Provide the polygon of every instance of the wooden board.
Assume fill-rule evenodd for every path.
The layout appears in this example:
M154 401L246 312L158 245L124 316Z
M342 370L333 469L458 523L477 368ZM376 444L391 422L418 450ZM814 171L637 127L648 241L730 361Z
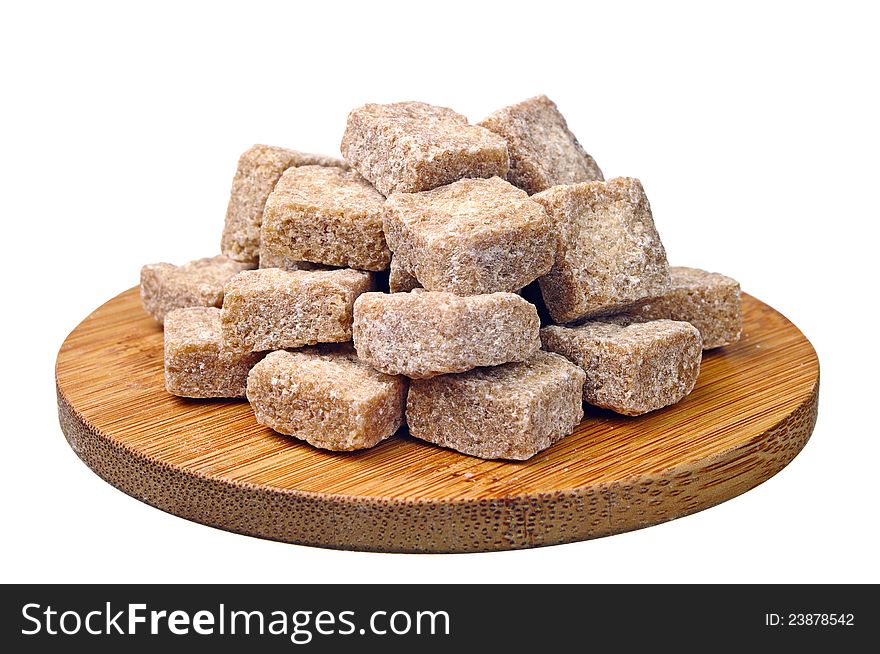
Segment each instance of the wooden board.
M134 497L176 515L230 531L289 542L344 549L414 552L462 552L513 549L590 539L644 527L702 510L753 488L786 466L806 443L816 420L819 372L815 350L795 326L770 307L744 294L744 335L738 344L706 354L696 389L682 403L635 419L590 409L575 433L527 462L482 461L421 442L406 435L394 437L372 450L354 453L324 452L258 425L245 401L186 400L169 395L163 387L162 329L141 309L137 289L130 289L96 310L69 335L59 352L56 369L60 421L66 438L79 457L106 481Z

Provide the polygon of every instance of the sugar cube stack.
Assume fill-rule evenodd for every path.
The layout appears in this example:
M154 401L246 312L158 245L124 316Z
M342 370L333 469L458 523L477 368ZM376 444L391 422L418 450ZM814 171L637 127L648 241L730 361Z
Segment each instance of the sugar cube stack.
M344 159L264 145L252 146L238 159L221 240L221 255L184 264L152 264L142 268L141 291L144 309L164 326L166 389L182 397L247 398L257 422L290 438L291 445L342 451L368 449L403 430L416 440L480 458L526 460L574 432L584 417L584 404L634 417L683 401L697 383L703 352L737 342L742 329L739 284L729 277L692 268L670 267L642 181L624 176L607 179L552 99L539 96L497 110L475 125L452 109L416 102L362 105L349 113L340 148Z

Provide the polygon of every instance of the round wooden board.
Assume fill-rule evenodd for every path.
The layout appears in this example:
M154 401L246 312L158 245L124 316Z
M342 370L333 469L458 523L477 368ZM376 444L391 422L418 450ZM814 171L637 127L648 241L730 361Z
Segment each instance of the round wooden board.
M815 350L799 330L776 310L744 294L744 333L740 343L705 354L696 389L679 404L635 419L589 408L576 432L527 462L482 461L399 434L371 450L352 453L325 452L257 424L246 401L184 400L164 391L162 330L141 308L137 288L124 292L92 313L66 339L57 358L56 376L60 422L69 444L83 461L109 483L136 498L178 516L234 532L294 543L345 549L408 552L472 552L532 547L596 538L656 524L705 509L753 488L786 466L805 445L816 421L819 371Z

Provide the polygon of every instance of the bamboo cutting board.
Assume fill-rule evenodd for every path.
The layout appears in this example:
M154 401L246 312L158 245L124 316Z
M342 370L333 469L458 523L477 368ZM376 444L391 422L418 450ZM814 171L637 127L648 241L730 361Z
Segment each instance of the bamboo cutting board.
M185 518L235 532L294 543L345 549L409 552L467 552L523 548L596 538L652 525L703 510L749 490L784 468L805 445L816 421L819 371L815 350L795 326L772 308L744 294L744 337L736 345L705 353L700 377L693 393L677 405L635 419L589 408L577 432L526 462L482 461L399 435L368 451L344 454L322 451L257 424L246 401L184 400L164 391L162 330L140 307L137 287L112 299L85 319L66 339L57 357L56 376L60 422L70 446L88 466L112 485L146 503Z

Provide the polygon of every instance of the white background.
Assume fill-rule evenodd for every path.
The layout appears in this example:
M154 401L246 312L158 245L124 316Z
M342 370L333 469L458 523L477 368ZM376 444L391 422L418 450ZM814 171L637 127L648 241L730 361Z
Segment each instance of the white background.
M0 16L2 235L3 446L0 581L233 582L435 581L734 582L878 582L877 479L880 431L877 426L878 137L877 22L867 3L740 3L726 11L709 4L510 2L368 3L155 3L4 3ZM552 97L607 176L630 175L642 178L671 262L722 271L793 320L815 344L823 368L819 421L810 443L788 468L755 490L708 511L652 528L600 540L528 551L465 555L393 555L330 551L263 541L211 529L152 509L105 484L74 456L56 423L53 371L55 355L66 334L95 307L136 283L143 262L181 262L216 252L238 153L257 142L336 154L348 110L362 103L415 99L454 107L472 119L540 92Z

